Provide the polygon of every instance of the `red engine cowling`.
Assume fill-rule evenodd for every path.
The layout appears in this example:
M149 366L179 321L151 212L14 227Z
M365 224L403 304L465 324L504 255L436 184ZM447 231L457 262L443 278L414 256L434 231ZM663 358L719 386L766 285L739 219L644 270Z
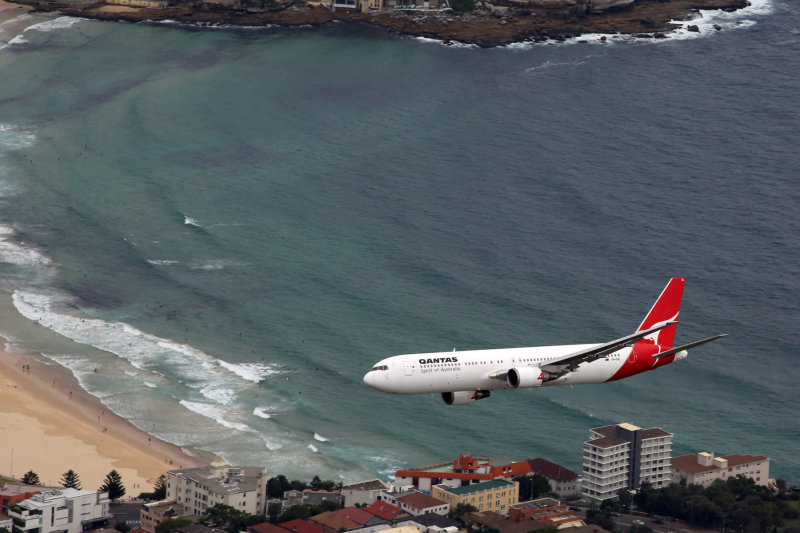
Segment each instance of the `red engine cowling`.
M445 392L441 393L442 400L448 405L463 405L472 403L477 400L489 397L491 392L488 390L478 390L476 391L465 391Z
M509 369L507 376L507 382L511 387L516 388L537 387L542 385L544 377L543 372L539 367L529 366L517 367Z

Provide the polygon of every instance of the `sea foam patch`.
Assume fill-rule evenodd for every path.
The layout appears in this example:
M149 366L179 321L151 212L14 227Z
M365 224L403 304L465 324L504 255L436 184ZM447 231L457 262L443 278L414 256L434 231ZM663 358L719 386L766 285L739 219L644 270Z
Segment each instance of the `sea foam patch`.
M242 432L248 432L252 430L246 424L229 421L226 417L228 413L223 409L217 406L197 402L193 402L185 400L180 400L180 404L195 413L210 419L227 428Z

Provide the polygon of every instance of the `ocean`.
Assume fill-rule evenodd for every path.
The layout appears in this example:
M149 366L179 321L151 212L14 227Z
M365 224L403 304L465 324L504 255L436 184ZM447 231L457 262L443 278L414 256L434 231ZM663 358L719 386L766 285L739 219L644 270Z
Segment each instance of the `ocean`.
M545 458L580 472L582 446L591 428L625 421L674 433L673 455L702 451L768 455L773 476L800 483L798 408L798 296L800 292L800 102L800 25L788 0L758 0L737 13L703 12L699 34L682 29L664 39L586 36L560 43L521 43L491 50L402 36L362 25L332 24L317 28L244 28L112 23L39 13L19 16L0 27L0 332L14 350L64 366L108 408L162 439L296 479L389 479L397 468L454 460L461 451L489 457ZM380 358L401 353L598 342L632 333L671 276L687 276L677 343L724 333L729 337L694 350L680 363L612 384L496 392L491 398L468 406L447 407L438 396L390 396L365 387L361 377Z

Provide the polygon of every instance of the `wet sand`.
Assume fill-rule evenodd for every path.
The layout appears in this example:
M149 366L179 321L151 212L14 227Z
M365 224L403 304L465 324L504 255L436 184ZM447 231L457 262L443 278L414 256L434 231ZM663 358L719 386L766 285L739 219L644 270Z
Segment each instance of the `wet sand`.
M43 484L58 485L62 474L71 469L78 473L84 489L99 488L110 471L115 468L120 474L127 491L125 498L135 497L141 492L150 492L157 477L166 471L206 464L206 460L190 455L179 447L155 438L105 409L98 399L82 390L69 370L35 356L16 354L13 348L3 341L4 347L0 353L0 475L20 477L29 470L36 472Z

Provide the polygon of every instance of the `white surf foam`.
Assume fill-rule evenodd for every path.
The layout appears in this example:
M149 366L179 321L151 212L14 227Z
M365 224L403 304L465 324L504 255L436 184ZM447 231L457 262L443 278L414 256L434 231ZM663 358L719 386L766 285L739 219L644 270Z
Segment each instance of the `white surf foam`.
M169 266L173 265L181 263L180 262L176 260L147 260L148 263L155 266Z
M193 402L184 400L180 400L179 403L191 411L213 420L217 423L227 428L242 432L252 431L246 424L234 422L231 422L225 418L226 413L225 410L213 405L205 404L197 402Z
M314 439L321 442L328 442L330 439L324 437L315 432L314 435Z
M318 449L312 444L308 444L308 449L315 453L318 453Z
M195 219L191 217L185 215L184 218L184 224L187 225L201 228L202 227L199 222Z
M265 443L265 446L271 451L275 451L279 450L284 447L280 444L278 444L274 443L267 439L264 439Z
M88 20L82 18L67 16L61 16L51 20L37 23L30 26L25 29L25 32L31 31L48 32L58 29L68 28L81 21Z
M270 375L281 374L286 371L279 370L277 365L258 363L247 363L235 364L220 360L219 364L223 367L244 379L256 383L260 383Z
M24 242L19 244L12 239L16 234L15 230L7 226L0 226L0 262L30 267L34 266L45 267L50 266L52 262L49 258L32 248L26 246Z
M243 384L252 385L279 371L267 364L234 364L223 361L191 346L152 335L124 323L82 318L60 311L68 305L66 297L49 296L27 291L16 290L13 294L13 302L18 311L27 318L52 329L70 339L114 354L125 360L135 368L146 373L148 381L158 383L161 378L162 368L170 368L170 381L177 381L196 391L205 398L221 406L231 405L235 400L236 394L243 389Z
M268 413L268 408L264 407L257 407L253 409L253 414L258 417L266 419L270 419L272 415Z

